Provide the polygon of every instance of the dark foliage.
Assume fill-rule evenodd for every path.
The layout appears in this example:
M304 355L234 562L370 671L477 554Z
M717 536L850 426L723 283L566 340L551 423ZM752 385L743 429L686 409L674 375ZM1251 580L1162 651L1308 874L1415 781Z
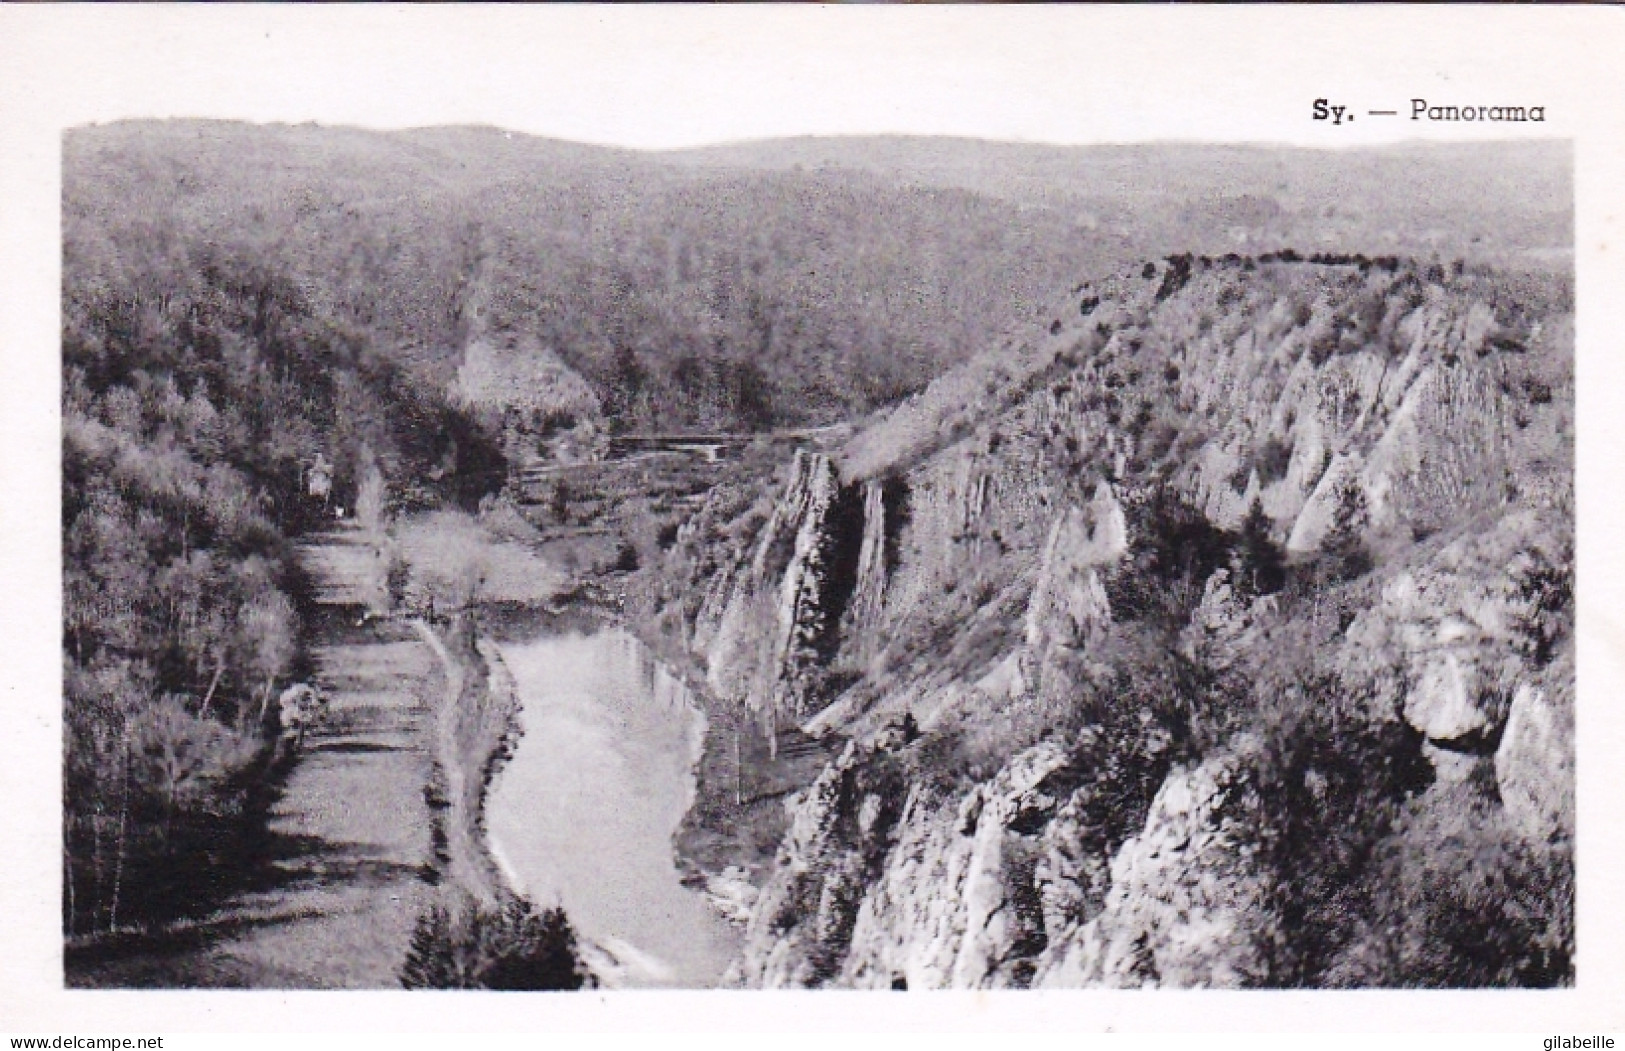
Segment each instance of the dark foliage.
M1155 295L1157 302L1164 301L1182 289L1191 278L1192 257L1187 253L1167 257L1167 266L1163 273L1163 279Z
M1234 539L1215 527L1170 487L1156 486L1147 490L1123 494L1130 534L1139 539L1126 562L1106 579L1106 590L1114 615L1126 620L1153 619L1172 631L1184 624L1201 595L1204 584L1214 570L1226 564Z
M1255 498L1243 523L1237 544L1238 576L1253 595L1269 595L1281 590L1286 581L1284 554L1271 538L1271 522L1264 513L1260 499Z
M301 641L308 602L289 541L355 501L364 464L382 463L388 472L426 480L400 490L403 502L475 501L506 473L496 448L463 413L423 389L400 365L377 353L367 333L323 313L317 301L252 244L192 244L163 227L119 228L72 197L65 204L63 312L63 519L65 694L65 928L81 936L205 907L227 889L228 853L206 845L242 835L277 732L275 694L309 672ZM318 458L332 466L332 487L316 497L309 483ZM207 887L205 894L165 895L171 886Z
M1327 971L1326 984L1437 988L1501 986L1552 987L1573 981L1574 909L1573 858L1567 846L1539 849L1505 826L1503 819L1480 799L1426 798L1409 807L1372 858L1352 939Z
M1268 485L1286 476L1290 462L1293 449L1291 445L1271 436L1260 446L1255 457L1255 465L1258 470L1261 484Z
M1274 985L1323 985L1325 969L1355 932L1358 893L1367 879L1373 850L1394 824L1404 803L1432 783L1433 770L1421 753L1421 736L1399 720L1371 719L1360 702L1337 681L1323 677L1310 680L1260 709L1255 724L1264 745L1253 769L1264 823L1251 832L1261 849L1260 860L1273 875L1276 920L1288 937L1275 948L1271 965Z
M435 904L418 917L400 976L402 986L409 989L469 989L549 991L581 989L590 979L578 955L576 936L562 908L540 910L527 901L515 899L490 910L466 901L456 908Z
M1373 563L1364 535L1368 522L1368 510L1364 489L1353 478L1342 481L1337 490L1338 502L1334 512L1332 525L1321 545L1321 552L1335 575L1343 579L1352 579L1369 571Z

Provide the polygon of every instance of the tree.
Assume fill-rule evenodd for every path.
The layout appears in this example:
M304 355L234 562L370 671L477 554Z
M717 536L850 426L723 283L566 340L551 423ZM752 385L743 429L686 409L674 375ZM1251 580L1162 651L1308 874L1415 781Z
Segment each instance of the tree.
M372 554L369 574L365 582L366 603L374 613L385 613L391 606L389 578L393 548L388 532L386 481L370 448L363 442L358 459L358 483L355 507L355 519Z
M1282 553L1272 541L1270 534L1272 523L1263 510L1260 497L1255 497L1242 524L1238 555L1240 559L1240 579L1244 580L1254 594L1269 594L1279 591L1285 584L1285 573Z
M1338 483L1336 506L1334 510L1331 525L1321 545L1322 553L1332 560L1338 574L1347 580L1357 577L1372 569L1372 561L1364 536L1369 520L1368 502L1362 486L1354 476L1348 476Z
M513 897L492 909L465 898L454 906L435 904L418 917L399 978L405 988L439 988L511 990L575 990L585 985L590 978L578 955L576 935L562 908L540 909L527 900Z
M375 458L367 445L363 443L358 464L358 483L355 507L355 515L357 523L367 536L370 542L378 543L383 535L385 524L386 484Z
M568 523L572 494L565 478L560 477L553 483L548 501L549 512L554 521L561 525Z
M141 766L141 784L158 790L163 808L166 837L177 810L213 783L218 783L243 765L256 748L254 742L214 721L191 714L179 698L171 694L137 712L129 722L133 750Z
M295 653L294 610L287 597L278 591L274 590L245 606L239 618L239 634L247 644L249 669L264 680L257 724L263 725L268 713L270 698L276 679L286 671Z
M526 901L511 901L503 909L498 929L501 950L480 977L485 988L504 990L574 990L583 986L585 976L578 956L575 934L563 910L556 908L540 911Z

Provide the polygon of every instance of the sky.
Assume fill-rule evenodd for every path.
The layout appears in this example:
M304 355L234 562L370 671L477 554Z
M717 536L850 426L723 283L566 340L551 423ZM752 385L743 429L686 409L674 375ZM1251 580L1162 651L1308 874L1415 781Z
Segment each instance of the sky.
M828 6L290 8L271 6L8 8L0 55L14 72L2 77L8 118L71 124L128 117L204 116L395 127L474 122L588 142L641 147L674 147L795 134L913 133L1068 143L1162 139L1215 139L1331 145L1389 141L1437 132L1404 116L1336 125L1310 120L1313 99L1408 112L1409 99L1548 106L1546 125L1453 126L1452 139L1524 133L1567 135L1611 53L1597 44L1597 13L1578 10L1234 7L1016 8Z

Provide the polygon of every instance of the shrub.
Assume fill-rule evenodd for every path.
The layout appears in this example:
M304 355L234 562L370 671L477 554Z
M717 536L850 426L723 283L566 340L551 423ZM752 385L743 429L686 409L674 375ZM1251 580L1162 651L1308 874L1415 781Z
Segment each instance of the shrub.
M1338 488L1338 503L1334 512L1332 525L1321 545L1323 553L1334 564L1336 575L1344 579L1353 579L1369 571L1374 565L1363 535L1370 520L1365 492L1357 480L1351 477L1343 480Z
M1339 340L1338 330L1334 326L1316 334L1310 342L1309 355L1312 363L1318 367L1325 364L1337 351Z
M1496 807L1483 800L1466 800L1459 791L1439 794L1409 809L1398 830L1378 848L1358 932L1328 974L1328 984L1412 987L1554 986L1572 982L1573 922L1573 861L1569 852L1531 846L1506 827Z
M1183 289L1190 279L1193 257L1188 254L1180 254L1167 257L1168 268L1155 295L1156 301L1160 303Z
M1261 483L1267 485L1284 477L1287 473L1293 449L1292 445L1271 437L1262 444L1255 458L1255 464L1258 469Z
M1288 938L1274 949L1271 970L1274 985L1316 985L1334 953L1351 937L1349 899L1365 881L1373 848L1389 831L1407 798L1429 785L1433 774L1420 749L1420 735L1398 720L1372 719L1365 711L1367 701L1330 677L1316 676L1276 697L1255 696L1260 706L1251 721L1263 744L1254 763L1254 783L1260 797L1263 824L1252 832L1279 892L1272 911Z
M1171 487L1159 486L1144 491L1126 491L1123 495L1131 536L1138 538L1128 558L1105 577L1105 586L1114 616L1125 621L1152 620L1177 631L1185 623L1200 596L1207 577L1227 560L1231 540Z
M562 908L538 910L531 902L514 898L493 909L465 901L455 909L436 903L418 917L399 977L403 987L410 989L575 990L588 983L590 977L579 958L575 934Z
M211 798L227 795L228 783L255 758L260 748L259 739L190 712L179 697L171 695L137 711L128 724L139 783L162 804L166 825L178 809L209 807Z
M1257 594L1270 594L1281 590L1285 583L1284 554L1271 540L1271 523L1262 508L1261 499L1255 497L1243 522L1237 552L1240 561L1238 579L1246 581L1250 590Z

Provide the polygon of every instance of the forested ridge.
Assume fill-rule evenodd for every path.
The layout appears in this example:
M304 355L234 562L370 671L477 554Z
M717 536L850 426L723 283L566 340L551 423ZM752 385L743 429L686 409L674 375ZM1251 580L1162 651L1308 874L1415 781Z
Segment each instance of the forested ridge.
M68 193L103 230L160 228L188 246L242 242L262 265L302 293L317 316L374 333L425 386L450 387L473 344L503 360L558 359L590 384L597 413L625 429L762 429L783 424L824 423L886 403L916 389L1015 322L1028 321L1084 261L1128 252L1120 238L1093 234L1078 224L962 190L899 186L865 173L692 173L645 155L515 137L487 129L441 129L388 134L349 130L190 123L115 126L77 131L67 142Z
M930 139L813 139L664 153L592 147L467 126L398 132L183 121L125 123L75 130L65 139L66 193L104 230L163 227L185 245L244 244L258 262L304 294L316 315L373 332L392 359L429 387L453 387L473 348L519 377L545 360L584 378L591 395L555 398L623 430L756 429L831 421L872 410L923 388L934 376L1046 316L1056 297L1082 276L1168 253L1327 247L1376 255L1396 252L1534 261L1567 243L1571 221L1563 146L1538 142L1507 150L1355 151L1354 156L1207 147L1047 147ZM1462 180L1484 192L1440 200L1440 179ZM486 410L513 410L511 388ZM549 405L520 406L545 417Z
M359 328L319 316L302 293L243 246L193 245L159 224L108 234L69 200L65 212L63 351L63 495L65 742L65 919L69 935L84 935L208 905L209 885L221 866L241 862L254 794L274 757L276 692L303 673L301 607L307 596L289 545L329 508L355 504L357 480L377 472L426 480L404 496L425 503L477 494L492 483L492 451L461 412L404 377ZM304 473L319 455L335 464L338 480L327 506L308 496Z

